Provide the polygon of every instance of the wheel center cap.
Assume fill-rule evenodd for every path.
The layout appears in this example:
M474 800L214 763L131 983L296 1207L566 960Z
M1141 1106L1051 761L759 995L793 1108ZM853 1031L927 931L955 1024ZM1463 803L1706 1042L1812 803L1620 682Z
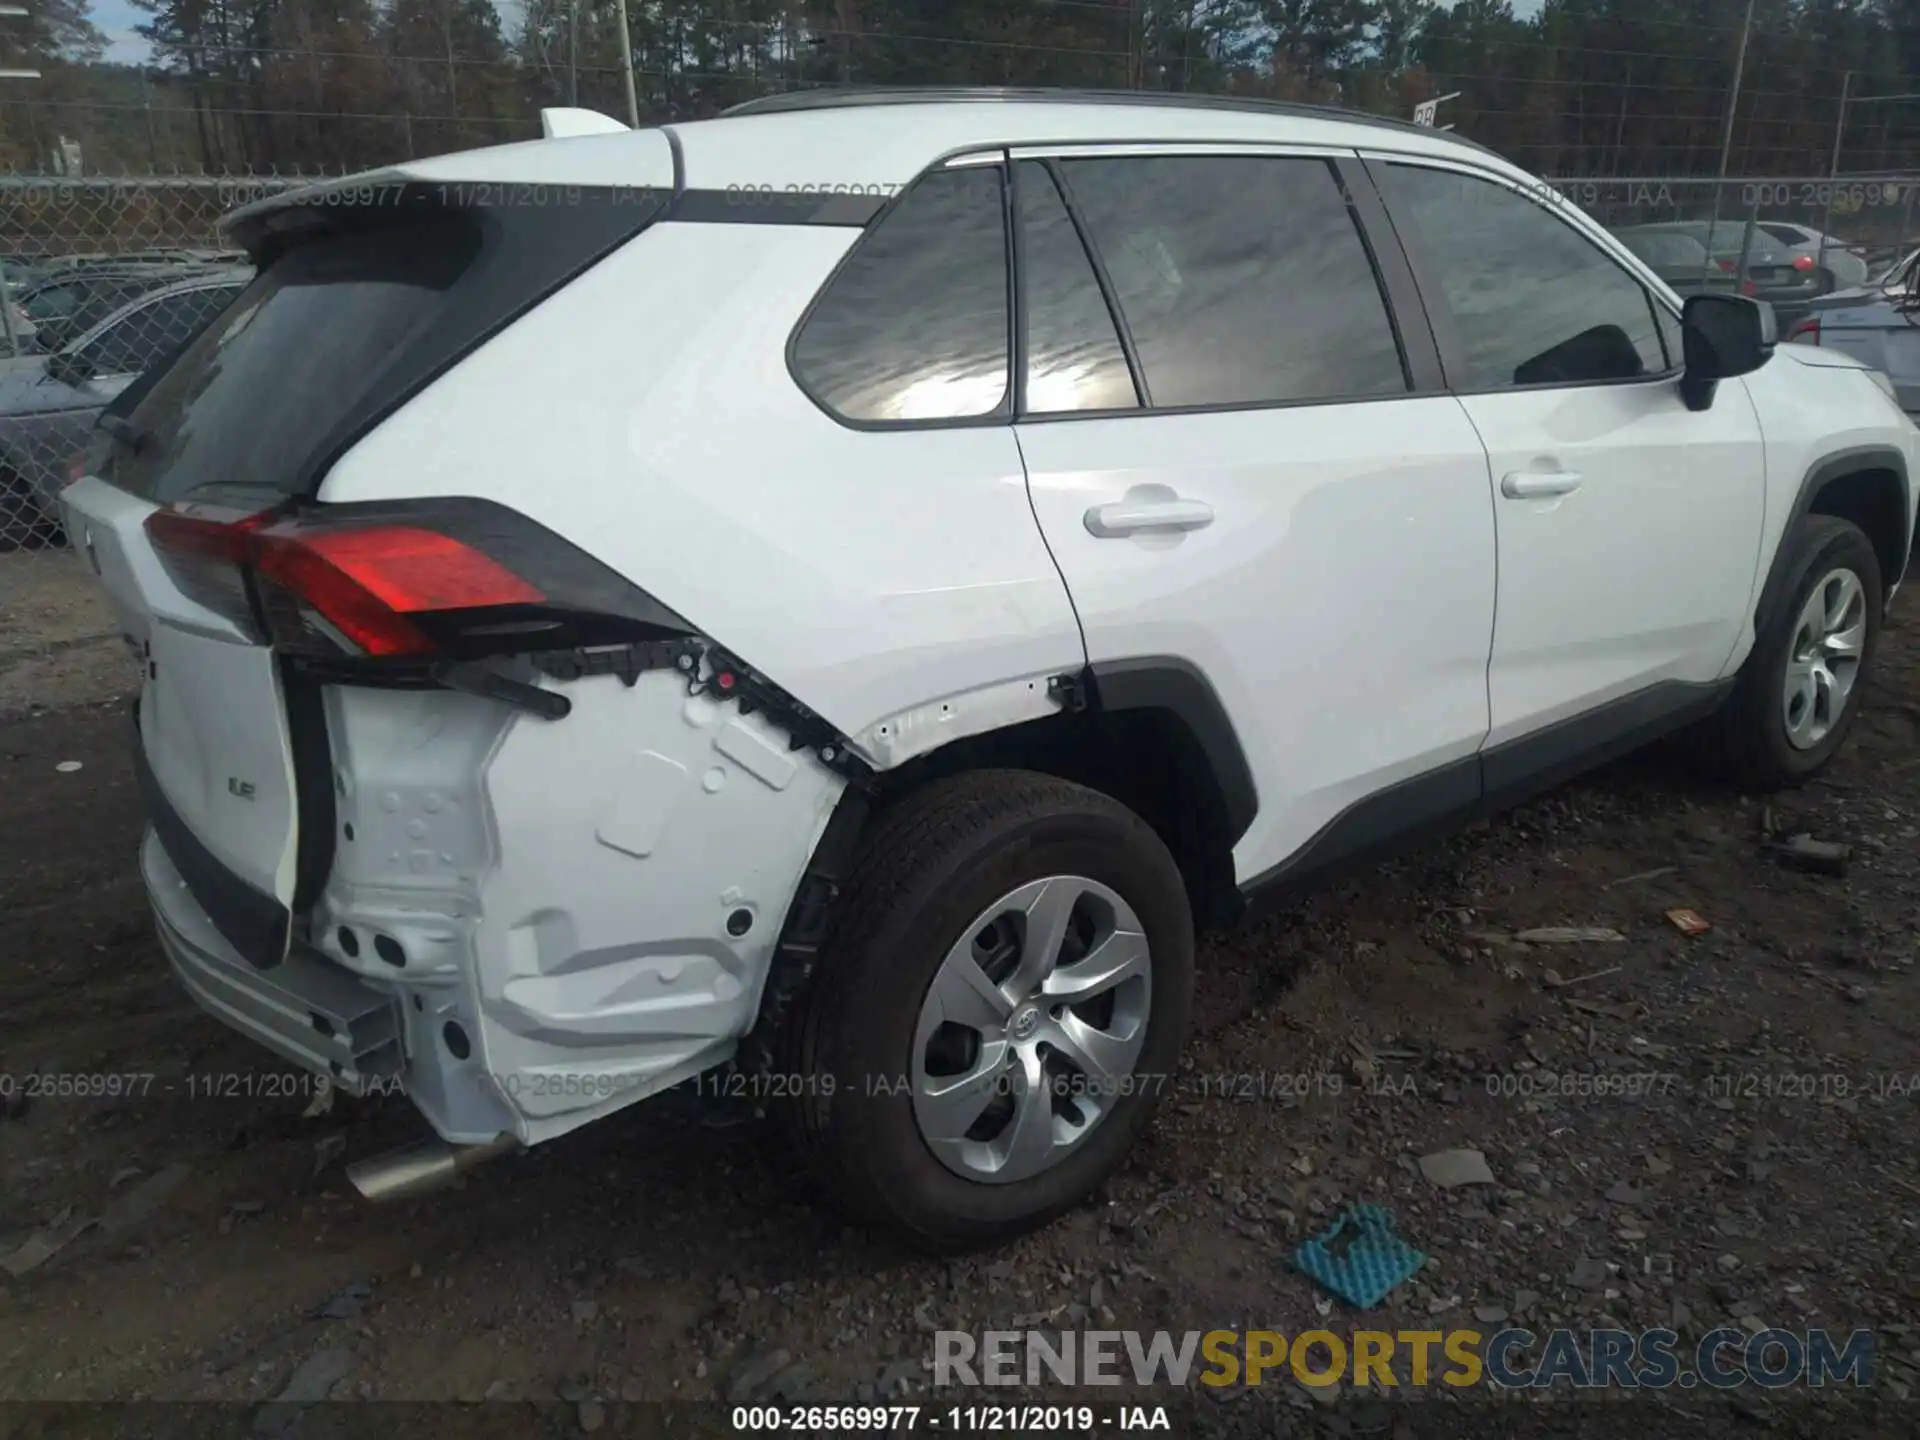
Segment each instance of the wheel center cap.
M1015 1040L1024 1040L1031 1038L1038 1028L1040 1016L1038 1008L1030 1006L1017 1011L1012 1018L1009 1025L1009 1032Z

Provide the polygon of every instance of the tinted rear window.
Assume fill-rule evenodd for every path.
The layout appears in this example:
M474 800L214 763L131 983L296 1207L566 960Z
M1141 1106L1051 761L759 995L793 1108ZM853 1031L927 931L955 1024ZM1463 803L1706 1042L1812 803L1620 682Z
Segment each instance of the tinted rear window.
M451 219L445 222L322 236L287 251L249 286L221 319L201 334L131 408L128 419L149 437L137 455L123 448L113 461L110 477L116 486L164 503L210 485L297 493L308 463L339 423L381 384L385 363L433 319L477 248L475 229Z
M525 187L531 194L494 202L495 188L408 184L369 187L373 202L331 203L325 195L240 218L238 232L265 268L227 312L175 355L150 369L108 408L140 446L117 444L97 473L123 488L166 503L207 487L240 487L267 504L277 496L316 493L329 467L360 437L480 344L646 228L660 212L666 192L640 187Z

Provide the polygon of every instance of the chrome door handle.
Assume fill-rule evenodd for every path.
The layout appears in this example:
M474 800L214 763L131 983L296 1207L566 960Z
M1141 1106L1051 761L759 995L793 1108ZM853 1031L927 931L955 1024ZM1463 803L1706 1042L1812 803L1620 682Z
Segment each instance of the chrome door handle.
M1506 475L1501 482L1501 493L1508 498L1521 499L1548 498L1565 495L1577 490L1583 481L1578 472L1514 472Z
M1167 500L1124 500L1090 507L1083 516L1086 529L1097 538L1118 538L1142 532L1195 530L1211 524L1215 514L1209 505L1195 500L1171 499Z

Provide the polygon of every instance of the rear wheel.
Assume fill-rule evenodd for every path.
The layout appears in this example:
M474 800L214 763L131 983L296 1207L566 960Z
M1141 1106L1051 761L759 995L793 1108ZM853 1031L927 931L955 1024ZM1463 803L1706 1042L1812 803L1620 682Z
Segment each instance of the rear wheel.
M938 782L903 800L877 822L840 902L818 969L783 1038L781 1067L794 1077L785 1120L809 1164L850 1210L927 1250L950 1251L990 1244L1043 1224L1085 1198L1121 1164L1171 1078L1186 1028L1192 986L1193 926L1179 869L1158 836L1137 816L1107 796L1045 775L986 770Z
M1877 554L1867 536L1853 523L1833 516L1810 515L1803 518L1785 542L1789 548L1781 603L1765 618L1730 699L1708 728L1717 754L1736 779L1760 790L1798 784L1824 767L1841 746L1857 712L1879 637L1883 607L1883 586Z

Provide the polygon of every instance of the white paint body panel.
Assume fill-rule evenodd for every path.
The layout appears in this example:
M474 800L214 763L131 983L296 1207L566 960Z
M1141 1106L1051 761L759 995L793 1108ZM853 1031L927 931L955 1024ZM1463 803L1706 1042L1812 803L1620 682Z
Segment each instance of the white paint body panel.
M1667 680L1703 683L1717 679L1751 615L1749 608L1767 499L1767 470L1758 418L1740 382L1725 383L1710 409L1690 412L1675 380L1512 392L1466 396L1461 403L1488 449L1495 485L1498 538L1498 612L1488 677L1492 746ZM1506 476L1577 474L1578 489L1550 498L1511 498L1498 490Z
M1859 361L1806 346L1781 344L1769 364L1741 381L1755 405L1767 441L1768 500L1760 547L1766 560L1756 578L1753 599L1756 603L1768 564L1782 541L1792 505L1806 476L1828 457L1871 447L1891 448L1905 454L1909 479L1908 534L1915 532L1915 512L1920 509L1920 428L1865 374ZM1751 640L1751 624L1729 668L1737 666Z
M232 623L181 591L161 564L141 527L157 506L89 476L62 492L70 532L93 561L122 630L142 661L140 740L156 781L179 815L221 863L256 889L287 904L293 896L297 842L296 799L286 710L274 655L246 638Z
M1022 424L1019 429L1037 515L1074 595L1092 661L1163 655L1185 658L1208 676L1233 720L1254 778L1260 808L1233 857L1242 882L1279 863L1349 805L1394 782L1475 753L1488 731L1486 669L1494 612L1494 523L1485 453L1456 400L1434 397L1189 415L1151 415ZM1182 534L1095 538L1084 515L1140 484L1161 484L1213 508L1212 524Z
M899 712L1020 677L1079 668L1084 654L1068 595L1032 520L1019 447L1009 426L867 433L837 425L802 395L786 370L785 347L793 325L858 231L770 225L658 224L476 352L365 438L328 475L323 500L480 495L525 513L625 575L853 737ZM565 402L564 418L527 423L528 377Z

